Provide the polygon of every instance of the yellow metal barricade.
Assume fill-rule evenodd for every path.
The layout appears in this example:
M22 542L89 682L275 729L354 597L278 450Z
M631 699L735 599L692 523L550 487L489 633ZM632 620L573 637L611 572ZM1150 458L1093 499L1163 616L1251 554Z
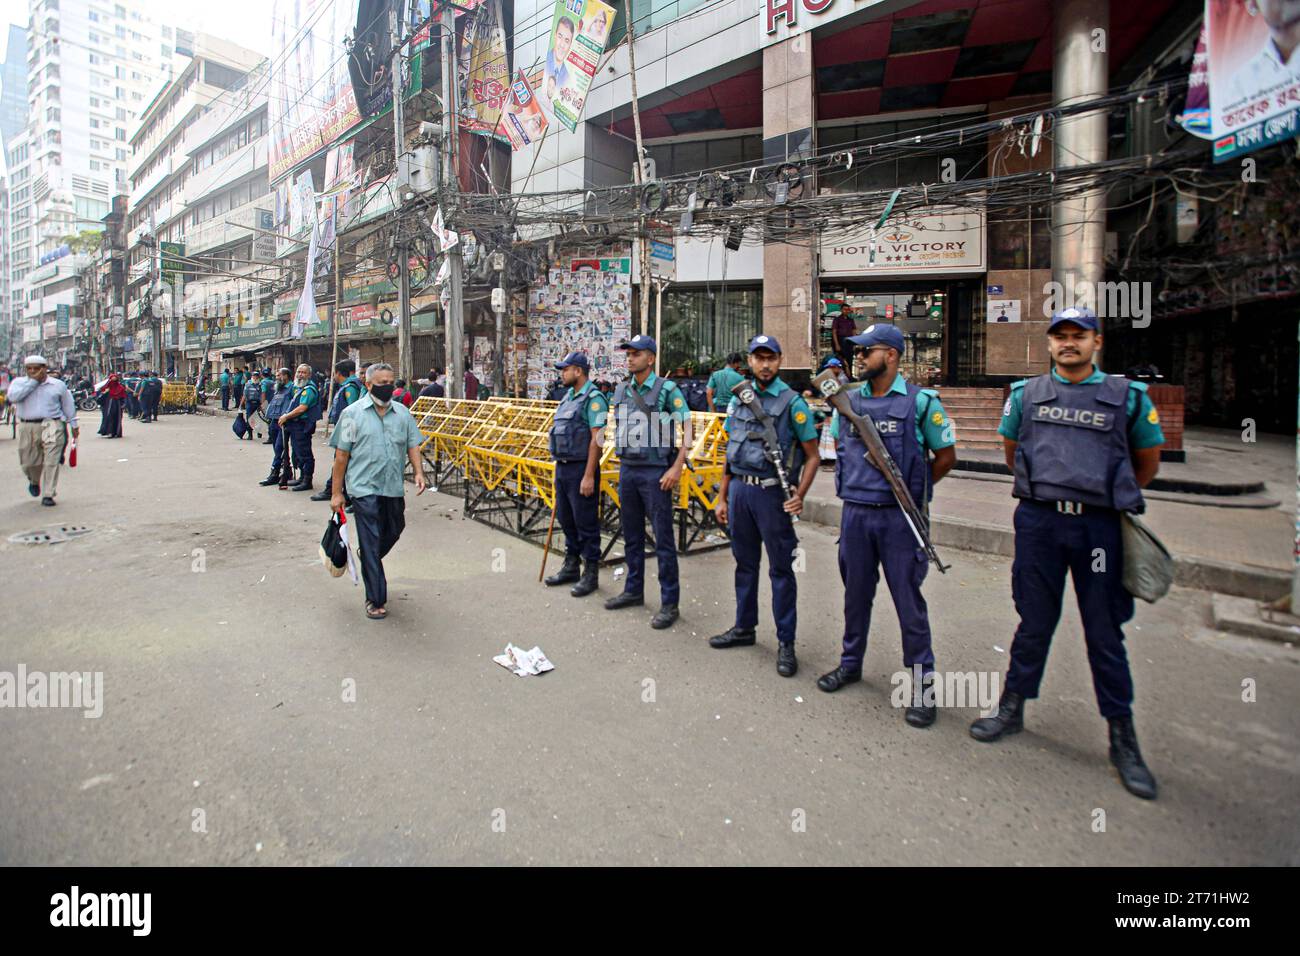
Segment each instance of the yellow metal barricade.
M169 382L163 384L163 388L159 406L159 410L165 413L170 412L174 413L191 411L197 404L197 387L190 385Z

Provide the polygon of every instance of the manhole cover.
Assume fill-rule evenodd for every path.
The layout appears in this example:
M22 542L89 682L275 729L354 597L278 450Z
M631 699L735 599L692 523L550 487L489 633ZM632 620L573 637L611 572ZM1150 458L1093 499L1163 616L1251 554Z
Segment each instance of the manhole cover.
M15 534L8 538L9 543L34 544L51 544L60 542L89 533L94 529L88 527L72 525L74 526L61 526Z

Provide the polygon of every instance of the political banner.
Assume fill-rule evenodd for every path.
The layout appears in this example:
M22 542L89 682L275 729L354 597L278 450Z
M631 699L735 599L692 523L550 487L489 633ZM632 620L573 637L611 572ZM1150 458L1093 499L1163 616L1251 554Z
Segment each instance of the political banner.
M468 72L462 74L461 105L459 112L459 126L466 131L483 136L503 136L497 130L509 91L509 67L501 16L501 0L487 0L471 16L467 16L461 33L462 61L469 63Z
M1194 53L1192 66L1189 72L1187 92L1183 111L1177 118L1177 122L1189 133L1202 139L1214 139L1210 109L1209 79L1206 26L1203 22L1200 34Z
M542 139L548 126L548 122L531 85L522 68L511 86L505 109L501 115L499 129L507 138L515 151L538 142Z
M542 107L550 119L559 123L571 131L575 130L615 16L614 8L598 0L557 0L551 23L550 42L537 93Z
M344 42L356 30L357 0L272 0L272 62L277 64L270 77L268 114L270 129L269 179L275 181L357 124L362 119L351 80Z
M1207 0L1206 14L1209 73L1209 101L1214 137L1214 158L1219 162L1300 135L1300 0Z

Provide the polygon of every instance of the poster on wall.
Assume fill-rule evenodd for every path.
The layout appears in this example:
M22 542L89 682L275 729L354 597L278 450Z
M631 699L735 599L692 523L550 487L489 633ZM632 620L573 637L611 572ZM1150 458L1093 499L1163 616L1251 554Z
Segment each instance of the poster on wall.
M1300 135L1300 55L1297 51L1300 34L1300 3L1295 0L1207 0L1206 14L1209 73L1209 108L1212 119L1215 161L1220 162Z
M270 129L269 179L274 181L357 124L361 117L350 75L348 57L338 55L356 28L357 0L272 0L271 60L278 65L270 74L268 117Z
M528 397L543 399L558 377L553 365L571 350L587 353L593 381L615 381L627 375L626 353L616 347L631 336L631 257L577 257L554 262L544 278L530 290L528 306Z
M551 23L549 46L537 94L548 117L574 132L615 17L614 8L598 0L557 0Z
M505 109L501 115L499 129L506 137L515 151L538 142L542 139L548 126L548 121L522 68L511 86Z
M1021 305L1020 300L1002 299L989 299L987 303L987 322L992 324L1021 323Z

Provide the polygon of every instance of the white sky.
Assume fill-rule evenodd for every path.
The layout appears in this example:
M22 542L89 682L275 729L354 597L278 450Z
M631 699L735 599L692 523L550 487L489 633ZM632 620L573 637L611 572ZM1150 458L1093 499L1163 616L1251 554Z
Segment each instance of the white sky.
M151 15L154 20L198 32L204 32L234 42L265 55L270 55L271 19L271 0L220 0L200 6L192 0L124 0L129 6L141 9ZM0 26L12 23L25 26L28 19L28 0L0 0Z

